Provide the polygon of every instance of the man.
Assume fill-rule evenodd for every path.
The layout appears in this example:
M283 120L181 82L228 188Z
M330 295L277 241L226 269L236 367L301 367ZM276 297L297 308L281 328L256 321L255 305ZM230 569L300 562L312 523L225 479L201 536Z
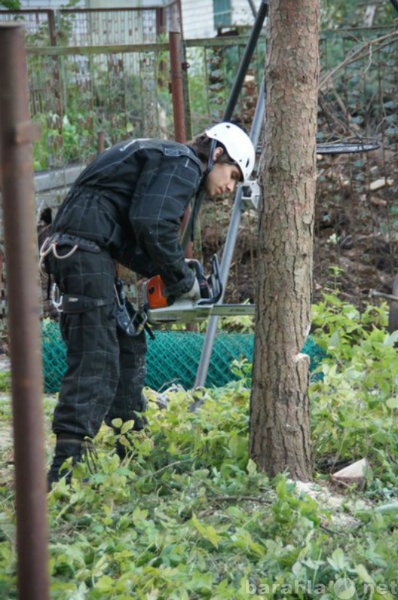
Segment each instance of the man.
M234 191L237 183L249 177L254 166L255 152L249 137L236 124L222 123L214 126L188 144L159 140L139 139L122 142L100 154L79 176L58 211L52 227L52 233L41 248L60 293L60 329L67 348L67 369L63 379L53 420L53 430L56 435L55 453L49 473L49 486L62 476L61 465L71 456L73 464L80 460L84 440L94 438L104 420L110 427L115 418L134 421L134 429L141 430L145 423L145 400L142 393L146 371L145 363L146 341L144 332L134 336L118 323L115 290L115 264L119 263L146 277L160 275L166 286L166 294L171 300L181 297L200 299L200 287L195 275L187 264L179 240L181 221L191 199L203 189L210 198ZM123 448L119 446L119 455L123 456Z

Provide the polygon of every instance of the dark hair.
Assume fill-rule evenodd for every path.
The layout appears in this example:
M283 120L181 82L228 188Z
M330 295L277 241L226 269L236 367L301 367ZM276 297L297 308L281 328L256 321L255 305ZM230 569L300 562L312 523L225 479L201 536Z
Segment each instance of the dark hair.
M202 162L203 164L207 165L210 151L212 144L213 140L208 137L206 133L202 133L195 137L195 138L186 144L194 150ZM222 155L218 158L216 162L230 164L234 165L237 163L230 158L224 145L219 142L218 141L215 147L221 147L224 151Z

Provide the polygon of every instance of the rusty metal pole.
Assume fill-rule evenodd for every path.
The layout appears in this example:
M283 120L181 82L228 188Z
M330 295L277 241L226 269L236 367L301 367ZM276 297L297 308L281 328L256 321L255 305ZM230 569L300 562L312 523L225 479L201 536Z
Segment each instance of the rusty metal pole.
M45 453L44 448L44 420L42 412L42 372L40 330L40 297L37 268L37 247L35 225L32 143L35 133L29 116L27 72L23 27L15 23L0 23L0 184L2 189L4 236L7 277L8 319L11 365L12 397L15 459L15 480L16 494L18 599L23 600L48 600L48 576Z
M186 140L185 121L184 98L183 76L181 54L181 33L178 31L169 31L169 38L170 63L171 79L171 87L173 110L174 124L175 140L184 143Z
M181 48L181 34L177 26L174 26L175 31L170 30L169 35L170 68L171 82L171 87L174 123L174 132L175 140L182 143L186 142L184 91ZM189 258L193 257L193 245L190 241L185 248L185 256ZM183 232L189 219L190 209L186 209L182 222L181 229Z
M54 88L54 93L56 100L56 109L58 117L58 126L61 130L62 126L63 114L62 90L60 72L60 62L64 59L54 54L53 59L54 69L53 74ZM57 46L57 31L55 14L54 10L49 9L47 14L50 44L53 48Z
M181 51L181 64L183 72L182 76L183 80L184 98L184 111L186 139L192 139L192 127L191 110L189 98L189 92L188 71L189 65L187 61L185 40L184 39L183 16L181 0L178 0L174 6L173 15L173 26L170 30L175 30L180 32L181 38L180 53Z
M102 153L105 149L105 133L102 131L98 131L97 138L97 150L98 154Z

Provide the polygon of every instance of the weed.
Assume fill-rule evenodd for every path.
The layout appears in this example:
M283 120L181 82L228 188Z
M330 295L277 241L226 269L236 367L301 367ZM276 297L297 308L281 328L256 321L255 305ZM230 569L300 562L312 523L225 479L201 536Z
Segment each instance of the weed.
M105 598L124 600L130 598L246 600L250 597L307 599L312 598L396 598L397 526L394 492L397 487L397 374L395 338L384 331L385 307L369 307L363 313L333 297L325 297L324 302L314 308L313 335L327 352L320 368L324 378L311 384L312 436L317 465L327 458L332 462L368 457L372 473L364 490L347 490L339 507L305 492L283 473L272 480L258 470L248 454L249 396L246 364L236 364L234 368L243 378L223 388L189 391L176 388L166 391L167 407L158 409L155 391L147 389L149 427L143 432L131 432L131 423L118 424L129 454L121 463L115 451L116 436L104 426L97 437L97 471L93 476L84 464L76 468L71 487L60 480L48 497L51 598L55 600L67 598L94 600ZM0 591L3 597L16 598L15 513L13 492L6 485L0 489ZM54 398L45 400L46 425L48 429ZM316 472L317 486L326 491L325 476ZM9 410L3 410L2 419L9 419ZM328 489L329 498L333 498L334 489Z

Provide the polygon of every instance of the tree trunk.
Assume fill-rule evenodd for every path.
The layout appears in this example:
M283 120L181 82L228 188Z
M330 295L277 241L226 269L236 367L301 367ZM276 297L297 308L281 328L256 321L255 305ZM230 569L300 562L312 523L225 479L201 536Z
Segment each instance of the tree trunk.
M265 135L266 145L262 171L263 198L259 211L259 258L257 267L256 302L257 307L251 408L250 455L261 470L271 476L287 471L293 479L310 480L312 475L311 443L308 394L309 358L301 353L310 326L314 207L316 179L316 135L319 64L318 42L319 32L319 0L271 0L268 21L266 62L266 83L267 89Z

